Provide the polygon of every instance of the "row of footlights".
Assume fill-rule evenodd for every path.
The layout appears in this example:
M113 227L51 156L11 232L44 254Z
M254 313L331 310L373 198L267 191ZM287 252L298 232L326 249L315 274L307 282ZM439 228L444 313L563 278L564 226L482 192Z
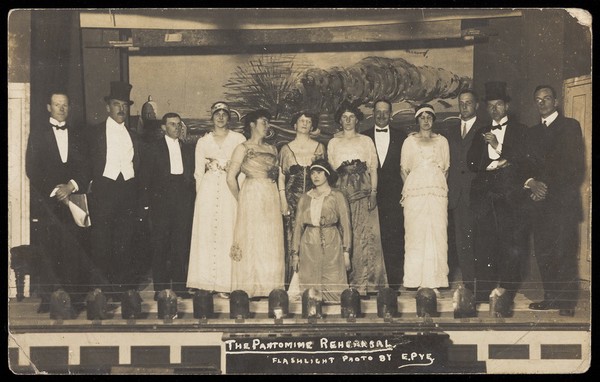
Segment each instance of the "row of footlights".
M477 316L473 293L461 285L454 292L453 300L454 318L468 318ZM377 294L377 314L379 318L389 319L398 316L398 291L390 288L383 288ZM439 317L436 292L429 288L420 288L415 295L417 317ZM50 304L50 319L61 320L75 318L68 293L61 289L52 294ZM86 298L86 311L88 320L103 320L108 318L107 298L99 288L88 294ZM320 291L314 288L308 288L302 295L302 318L322 318L323 297ZM281 319L289 317L289 300L287 292L282 289L273 289L268 298L268 318ZM213 295L210 291L199 289L193 296L193 316L197 319L209 319L215 317ZM359 292L354 288L348 288L341 293L341 317L351 320L362 316ZM120 297L122 319L136 319L142 317L142 298L137 290L129 290ZM167 289L160 292L157 297L158 311L158 318L167 320L178 318L177 294L171 290ZM248 293L242 290L236 290L231 293L229 298L231 319L242 320L251 317ZM509 317L512 313L510 309L510 302L501 288L497 288L490 294L490 316L500 318Z

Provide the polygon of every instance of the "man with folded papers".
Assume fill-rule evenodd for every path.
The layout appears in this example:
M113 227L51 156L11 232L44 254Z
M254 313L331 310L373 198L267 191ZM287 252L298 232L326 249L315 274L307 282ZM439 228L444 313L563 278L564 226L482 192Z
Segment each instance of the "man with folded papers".
M37 312L44 313L49 311L50 294L61 287L70 295L72 306L76 311L83 308L88 277L86 273L88 237L86 216L84 195L88 188L90 178L81 131L74 126L67 124L70 103L68 95L64 91L54 90L48 96L47 109L50 115L48 121L40 126L32 126L26 154L26 172L30 180L32 201L32 217L38 219L39 229L40 264L39 265L42 302ZM81 224L76 223L72 211L80 211ZM76 197L81 200L76 202L81 207L76 207L73 201Z
M488 302L493 289L500 288L495 292L504 294L508 305L511 305L520 282L521 264L527 249L527 234L522 213L524 175L523 170L525 162L524 143L525 126L508 116L510 97L506 93L506 82L487 82L485 86L487 110L492 120L491 124L481 129L476 135L467 154L467 164L470 170L476 173L471 185L470 199L473 216L473 251L475 259L475 302Z

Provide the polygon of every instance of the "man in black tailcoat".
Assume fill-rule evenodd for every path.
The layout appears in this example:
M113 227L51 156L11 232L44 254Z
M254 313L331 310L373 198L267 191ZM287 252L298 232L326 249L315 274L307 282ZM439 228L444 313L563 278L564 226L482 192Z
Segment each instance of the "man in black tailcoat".
M121 293L137 287L133 259L132 237L136 221L140 213L139 193L141 185L139 181L141 145L136 134L126 126L130 105L134 103L130 99L131 84L120 81L113 81L110 85L110 94L104 98L108 115L107 120L89 128L90 159L92 171L92 179L90 201L90 209L92 224L91 243L93 260L99 275L93 283L102 290L108 289L109 297L119 299ZM101 279L106 279L109 285L98 285Z
M77 310L83 306L86 290L83 285L87 282L83 264L87 259L86 244L89 229L76 225L68 205L71 195L85 193L89 183L89 173L84 142L79 129L67 123L69 112L70 100L65 92L57 90L49 94L47 107L50 117L42 126L34 126L30 134L26 154L26 172L30 180L33 205L32 212L37 209L36 215L40 228L40 262L37 266L40 278L42 302L38 310L40 313L49 311L49 295L58 288L62 288L70 295L72 306Z
M400 129L391 128L390 123L392 115L392 105L387 99L377 99L373 105L373 114L375 126L362 133L368 136L374 141L379 161L378 171L377 203L379 211L379 217L384 258L388 281L391 288L398 289L402 284L404 272L404 228L403 211L400 205L400 200L403 184L400 174L400 154L402 145L407 135Z

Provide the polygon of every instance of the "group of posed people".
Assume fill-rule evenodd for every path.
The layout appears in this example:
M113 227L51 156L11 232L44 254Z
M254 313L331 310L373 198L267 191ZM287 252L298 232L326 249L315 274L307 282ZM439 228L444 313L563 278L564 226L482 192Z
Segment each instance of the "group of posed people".
M572 315L576 298L577 225L582 213L579 192L584 170L582 133L578 121L559 115L556 91L545 84L535 89L533 96L542 122L529 128L508 117L510 100L503 82L486 83L485 105L492 122L484 123L476 116L480 101L473 90L463 90L458 96L461 120L440 134L435 127L436 113L429 103L415 108L416 132L406 134L400 129L391 127L392 103L382 98L373 103L374 126L362 133L356 128L364 116L357 106L344 100L333 117L342 129L325 145L315 139L319 116L306 111L297 112L290 121L296 137L279 149L266 142L271 116L267 110L254 110L244 117L244 135L230 129L231 109L225 101L211 105L212 131L199 138L194 148L180 141L183 124L178 113L165 113L160 124L165 136L146 145L125 125L131 84L113 81L106 103L108 119L84 132L65 125L69 107L69 97L63 92L50 93L48 103L49 125L31 133L27 154L27 173L46 214L41 243L49 263L49 283L80 296L84 287L105 289L118 299L118 294L136 287L133 268L132 229L136 219L149 219L152 226L152 275L156 299L159 291L169 289L186 298L195 289L209 290L225 298L233 290L243 290L252 298L266 297L274 288L300 292L311 287L322 291L325 301L339 301L342 291L352 286L365 298L383 288L448 288L448 217L453 220L456 252L464 286L474 292L476 302L487 302L493 289L513 298L519 285L520 265L529 252L529 234L534 233L534 248L544 286L545 300L531 304L530 309L559 309L561 314ZM71 193L87 193L91 220L91 245L87 248L69 213L68 203Z

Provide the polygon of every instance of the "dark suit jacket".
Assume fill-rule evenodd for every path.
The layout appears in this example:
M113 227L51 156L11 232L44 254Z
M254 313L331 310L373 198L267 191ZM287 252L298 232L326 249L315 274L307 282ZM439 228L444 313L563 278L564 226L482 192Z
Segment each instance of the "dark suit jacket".
M492 125L488 125L483 128L473 137L473 141L467 155L467 165L470 170L477 173L472 182L471 191L471 203L487 193L492 192L500 196L509 198L517 204L525 198L523 187L525 180L524 170L526 163L526 159L524 150L526 126L509 118L503 142L501 159L506 159L511 166L494 171L486 171L487 166L492 162L488 154L488 146L483 137L484 133L491 131Z
M580 194L580 189L584 176L585 163L584 150L581 127L577 120L560 115L547 127L540 123L527 130L527 147L526 147L528 163L526 178L533 178L543 182L549 187L545 203L548 207L557 209L562 213L581 218L582 212ZM540 202L530 202L535 204Z
M97 179L102 177L106 163L107 148L106 133L106 121L90 127L88 132L89 152L92 171L92 180ZM139 175L141 159L140 161L141 143L136 134L128 128L127 130L132 140L134 151L133 163L135 175L137 178Z
M392 205L399 208L399 202L403 186L403 182L400 173L400 156L402 144L406 138L406 134L401 130L390 127L390 142L385 160L383 164L379 163L378 168L378 188L377 201L380 208L380 214L385 212L382 207L388 205ZM372 127L362 133L372 139L375 145L374 131L374 127Z
M89 169L87 162L85 143L79 130L73 127L68 127L68 153L67 162L63 164L60 155L57 142L51 125L48 123L40 128L31 130L26 155L26 172L30 180L32 196L36 201L57 205L55 198L49 198L50 194L56 185L68 183L72 179L78 184L78 193L86 193L90 179Z
M148 202L152 209L160 208L162 204L167 202L169 198L168 187L171 181L170 174L170 158L167 144L163 136L148 145L147 150L148 154L144 156L147 160L144 161L142 175L145 195L141 198L146 202ZM182 155L184 188L180 196L184 195L185 199L180 202L190 204L189 209L193 207L195 188L194 169L195 165L194 158L194 147L181 143L181 149Z
M445 134L449 144L450 158L450 166L448 174L448 205L449 209L454 209L458 204L460 198L465 198L470 201L470 190L472 181L476 174L470 170L467 165L467 153L472 143L475 136L480 135L480 131L487 125L478 117L464 139L461 136L461 122L451 125Z

